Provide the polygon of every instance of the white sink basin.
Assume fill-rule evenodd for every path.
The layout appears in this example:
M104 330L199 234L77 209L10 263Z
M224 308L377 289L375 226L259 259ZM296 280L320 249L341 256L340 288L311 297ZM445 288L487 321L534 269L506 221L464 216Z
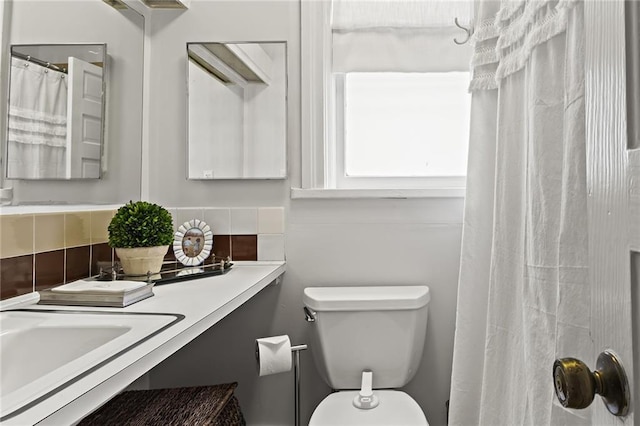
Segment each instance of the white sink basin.
M0 312L0 420L4 420L33 405L130 349L137 344L149 338L183 318L180 314L140 314L132 313L25 309Z

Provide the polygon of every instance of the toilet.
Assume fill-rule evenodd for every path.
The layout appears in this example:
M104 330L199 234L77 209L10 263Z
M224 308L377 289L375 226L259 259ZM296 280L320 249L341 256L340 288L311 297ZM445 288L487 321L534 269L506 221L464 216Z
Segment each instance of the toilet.
M372 286L366 287L305 287L303 298L305 313L313 328L311 349L318 371L329 386L336 391L327 396L315 409L308 426L356 426L428 425L425 415L415 400L405 393L395 389L406 385L414 376L421 361L426 331L428 306L430 295L428 286Z

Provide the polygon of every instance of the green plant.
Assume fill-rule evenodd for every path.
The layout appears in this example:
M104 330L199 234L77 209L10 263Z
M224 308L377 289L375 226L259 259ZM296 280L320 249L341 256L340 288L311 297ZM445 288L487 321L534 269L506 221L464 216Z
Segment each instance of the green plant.
M146 247L150 247L168 245L172 243L174 238L173 224L171 214L164 208L158 205L143 201L131 202L119 208L113 218L112 218L108 227L109 238L108 242L111 247L125 248Z

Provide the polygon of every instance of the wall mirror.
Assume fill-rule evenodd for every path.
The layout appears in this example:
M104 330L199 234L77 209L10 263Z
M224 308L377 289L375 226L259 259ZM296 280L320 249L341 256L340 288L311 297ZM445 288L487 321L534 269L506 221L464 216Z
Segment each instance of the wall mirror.
M282 179L286 177L287 90L286 59L286 42L254 42L225 43L211 42L207 43L187 43L188 85L187 89L188 107L188 161L187 170L189 179Z
M101 161L103 140L107 46L103 44L34 44L30 45L11 45L11 54L8 105L6 159L6 176L10 179L97 179L101 177Z

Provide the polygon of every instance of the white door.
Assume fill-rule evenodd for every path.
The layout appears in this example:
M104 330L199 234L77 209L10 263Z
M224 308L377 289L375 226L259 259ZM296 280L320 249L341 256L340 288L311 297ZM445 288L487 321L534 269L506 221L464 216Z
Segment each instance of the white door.
M101 143L103 106L102 98L103 94L102 68L74 57L69 57L68 67L67 140L67 178L100 178Z
M587 154L587 172L590 267L591 281L591 333L594 349L592 360L583 360L593 369L599 353L609 348L618 354L626 370L630 383L632 399L631 413L625 418L616 418L608 412L598 396L592 403L592 425L634 425L634 404L637 411L640 392L638 374L638 348L640 337L640 324L632 324L632 308L638 313L638 302L632 302L632 292L637 298L637 288L638 273L632 274L632 262L639 266L640 236L640 150L628 149L626 127L624 1L585 1L585 46L586 64L585 75ZM640 421L638 413L635 425Z

